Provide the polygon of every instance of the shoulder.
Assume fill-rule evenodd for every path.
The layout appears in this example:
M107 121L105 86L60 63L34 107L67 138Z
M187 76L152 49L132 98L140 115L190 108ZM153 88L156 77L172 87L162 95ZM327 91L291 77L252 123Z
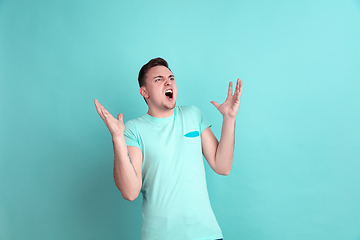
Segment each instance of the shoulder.
M204 117L200 109L195 106L188 105L190 106L180 106L178 112L178 116L180 116L186 119L193 119L197 122L202 122Z
M124 124L125 126L125 131L138 132L138 128L144 125L145 121L143 116L140 116L140 117L133 119L129 120Z

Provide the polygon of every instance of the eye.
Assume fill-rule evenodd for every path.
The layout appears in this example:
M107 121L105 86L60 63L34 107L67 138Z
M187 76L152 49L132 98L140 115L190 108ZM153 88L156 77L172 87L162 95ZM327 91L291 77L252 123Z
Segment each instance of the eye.
M172 80L172 81L176 79L173 77L171 77L170 80Z
M156 77L155 82L161 81L161 78L157 78Z

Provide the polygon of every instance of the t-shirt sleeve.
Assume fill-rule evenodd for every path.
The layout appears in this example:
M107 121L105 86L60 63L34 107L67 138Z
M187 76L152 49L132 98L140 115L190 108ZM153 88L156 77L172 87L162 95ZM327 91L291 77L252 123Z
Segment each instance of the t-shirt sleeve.
M211 127L211 125L208 121L204 115L197 107L193 106L193 111L194 111L199 122L200 130L200 135L206 128Z
M125 126L124 135L127 146L134 146L140 148L142 151L140 144L139 138L135 124L131 121L129 121L125 123Z

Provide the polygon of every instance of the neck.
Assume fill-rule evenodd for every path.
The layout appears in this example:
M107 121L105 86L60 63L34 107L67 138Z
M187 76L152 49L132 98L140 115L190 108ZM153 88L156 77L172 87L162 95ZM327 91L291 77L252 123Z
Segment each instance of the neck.
M174 112L174 109L158 110L154 110L149 108L147 114L148 114L153 117L160 118L164 118L172 116Z

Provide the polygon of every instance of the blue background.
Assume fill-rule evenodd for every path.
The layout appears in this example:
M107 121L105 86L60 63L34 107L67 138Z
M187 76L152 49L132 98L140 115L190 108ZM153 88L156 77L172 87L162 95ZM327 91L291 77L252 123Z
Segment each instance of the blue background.
M93 101L95 97L114 115L123 112L125 121L140 116L148 110L139 93L137 75L140 67L150 59L160 56L167 60L177 79L178 91L178 105L197 105L213 125L213 132L220 138L222 118L210 101L222 102L226 97L228 82L243 79L243 93L237 121L235 154L232 172L228 177L218 176L206 166L210 199L225 239L268 240L340 240L360 240L360 93L360 0L252 1L64 1L44 1L2 0L0 6L0 240L37 239L139 239L141 226L141 196L133 202L123 200L112 179L113 155L110 134L95 110Z

